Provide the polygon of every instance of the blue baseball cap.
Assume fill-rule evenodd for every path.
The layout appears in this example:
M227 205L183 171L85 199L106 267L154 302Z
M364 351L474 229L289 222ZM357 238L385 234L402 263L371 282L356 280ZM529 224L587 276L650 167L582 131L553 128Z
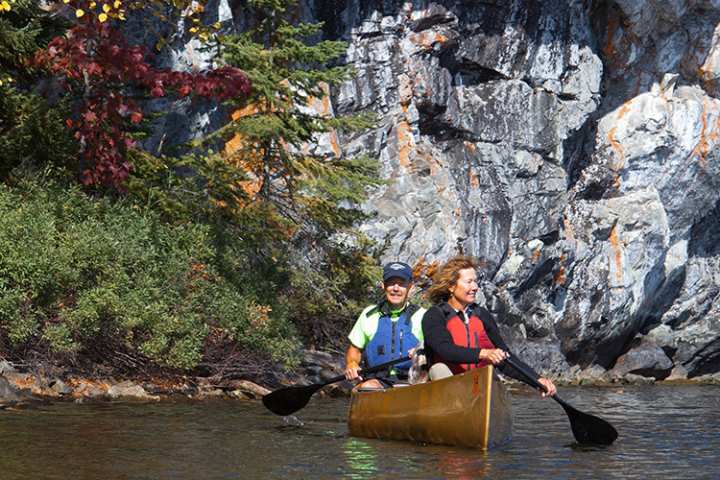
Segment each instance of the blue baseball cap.
M413 273L411 268L408 264L401 262L392 262L385 265L383 269L383 282L385 282L389 279L395 277L400 278L406 281L411 281L413 277Z

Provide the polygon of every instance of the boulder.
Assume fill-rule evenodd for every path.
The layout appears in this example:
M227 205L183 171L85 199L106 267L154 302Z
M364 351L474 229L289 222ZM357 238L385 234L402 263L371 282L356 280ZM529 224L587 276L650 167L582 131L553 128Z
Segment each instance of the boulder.
M674 365L672 361L666 354L663 349L654 344L646 343L641 343L639 346L620 356L615 365L607 374L612 378L622 378L629 374L637 375L645 377L651 377L657 380L662 380L666 378L670 375Z
M148 400L157 400L159 397L151 395L141 386L131 381L127 380L110 386L107 391L107 395L112 399L117 399Z
M60 379L57 379L50 382L49 386L50 390L51 390L59 396L63 396L68 395L72 393L73 389Z
M6 373L10 373L17 372L17 371L13 365L9 362L5 360L0 360L0 375L4 375Z
M258 399L271 392L270 390L247 380L232 380L227 383L227 387L231 388L233 395L240 396L247 398Z
M0 376L0 408L2 408L16 404L26 399L26 396L22 395L5 377Z
M305 381L309 383L320 383L338 375L342 374L342 368L344 361L341 356L315 350L304 350L299 371L301 375L301 381Z

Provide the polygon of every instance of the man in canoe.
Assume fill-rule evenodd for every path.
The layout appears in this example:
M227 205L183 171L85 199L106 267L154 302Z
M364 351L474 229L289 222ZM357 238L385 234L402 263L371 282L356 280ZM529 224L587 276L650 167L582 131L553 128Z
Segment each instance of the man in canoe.
M511 354L500 333L492 314L475 302L478 289L477 274L478 264L473 258L464 256L455 256L439 268L433 278L433 284L428 290L428 296L434 305L426 312L422 321L426 354L430 365L429 375L431 380L435 380L491 364L497 366L502 373L519 380L524 380L521 373L504 361ZM556 388L551 380L541 377L513 354L514 361L524 366L547 391L543 396L556 394Z
M349 343L345 358L346 363L345 376L350 381L361 379L361 366L367 368L407 356L411 350L416 348L422 340L422 318L426 310L408 302L412 287L413 273L410 266L402 262L391 262L383 267L382 287L385 298L378 304L369 306L362 311L348 337ZM393 365L388 378L367 380L359 385L363 388L384 388L383 382L390 385L407 379L411 362L407 361Z

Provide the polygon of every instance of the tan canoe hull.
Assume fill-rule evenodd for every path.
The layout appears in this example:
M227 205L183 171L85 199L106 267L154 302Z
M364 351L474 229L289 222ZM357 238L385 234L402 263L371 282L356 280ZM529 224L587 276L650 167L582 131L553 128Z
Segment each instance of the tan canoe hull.
M494 374L492 365L441 380L427 383L378 391L353 392L348 420L350 435L359 437L404 440L427 443L464 446L484 449L509 441L512 427L510 401L506 390Z

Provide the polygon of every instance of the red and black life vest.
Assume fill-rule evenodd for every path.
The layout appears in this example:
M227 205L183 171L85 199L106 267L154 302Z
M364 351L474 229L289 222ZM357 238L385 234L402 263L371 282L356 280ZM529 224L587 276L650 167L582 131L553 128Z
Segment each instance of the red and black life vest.
M446 327L453 339L454 344L459 346L468 348L491 349L497 348L488 337L482 321L478 315L477 309L473 309L469 315L469 319L463 312L453 312L446 320ZM446 364L454 374L458 374L474 368L479 368L491 364L491 362L485 360L477 363L467 364L451 363L444 360L439 356L435 354L433 363L437 363L441 362Z

